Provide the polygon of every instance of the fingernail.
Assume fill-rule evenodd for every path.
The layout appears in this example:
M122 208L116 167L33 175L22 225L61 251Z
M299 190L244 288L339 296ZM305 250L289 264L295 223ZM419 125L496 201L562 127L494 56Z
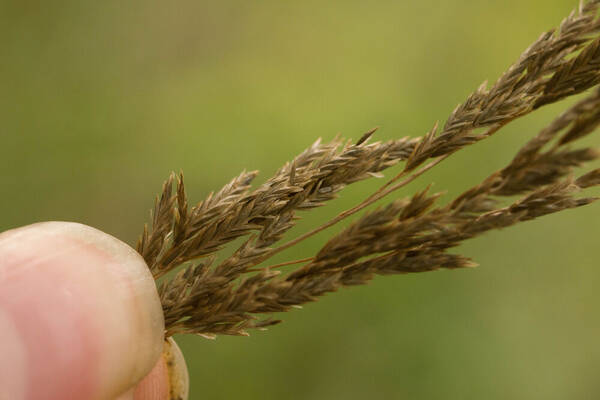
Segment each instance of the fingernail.
M189 377L187 367L182 353L179 347L173 339L170 336L165 343L163 354L167 367L169 379L170 396L170 400L187 400L189 393Z

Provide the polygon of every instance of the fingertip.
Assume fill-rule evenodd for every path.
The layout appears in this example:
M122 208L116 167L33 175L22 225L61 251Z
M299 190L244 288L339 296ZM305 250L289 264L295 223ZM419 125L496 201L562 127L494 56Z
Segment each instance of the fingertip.
M161 356L151 371L138 385L133 392L132 399L137 400L169 400L169 379L167 365L165 359Z
M12 340L0 342L0 351L21 352L8 359L0 357L0 386L4 386L4 380L14 382L7 393L16 394L10 399L112 398L132 386L148 373L158 358L162 349L164 324L160 302L152 276L142 258L130 247L113 237L95 229L81 224L58 222L49 222L29 226L0 234L0 328L12 332ZM16 360L22 365L22 371L10 367Z
M188 400L189 378L186 364L180 349L176 343L172 338L168 338L165 343L161 357L152 370L137 386L134 393L133 399L138 400Z

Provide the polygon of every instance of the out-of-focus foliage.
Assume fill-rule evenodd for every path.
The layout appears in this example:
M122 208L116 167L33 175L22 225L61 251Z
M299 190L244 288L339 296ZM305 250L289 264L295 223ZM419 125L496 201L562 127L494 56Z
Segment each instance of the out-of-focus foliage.
M0 122L1 230L43 220L72 220L92 225L133 244L146 220L153 197L170 171L184 169L190 198L197 201L244 169L260 169L265 177L320 136L329 139L339 132L353 138L379 124L379 139L423 134L485 79L493 80L543 31L557 24L577 3L573 0L492 2L465 0L431 2L410 1L200 2L0 2ZM371 285L345 290L283 317L286 323L247 338L220 337L216 342L196 337L178 337L190 366L193 399L297 399L428 398L545 399L584 398L600 394L597 374L600 364L598 297L597 239L600 229L597 204L478 238L460 249L481 264L480 269L378 278ZM508 162L514 151L567 104L557 104L507 127L503 132L456 155L404 192L422 189L426 181L436 181L434 189L456 194ZM312 212L291 234L296 234L364 198L380 181L356 184L330 205ZM311 256L328 232L282 254L280 260Z

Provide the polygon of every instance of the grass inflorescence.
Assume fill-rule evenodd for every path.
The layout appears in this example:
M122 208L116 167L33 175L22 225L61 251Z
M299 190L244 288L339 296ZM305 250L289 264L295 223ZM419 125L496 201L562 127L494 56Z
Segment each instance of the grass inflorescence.
M337 138L327 143L318 140L254 190L251 185L258 173L244 171L221 189L195 205L189 205L182 174L171 174L156 200L151 227L146 226L137 246L157 280L180 266L179 271L162 281L158 288L164 311L167 336L177 333L192 333L211 338L218 334L246 335L249 328L262 328L281 322L268 316L273 313L287 311L342 287L365 284L375 276L469 267L476 265L471 259L448 251L470 238L549 214L589 204L597 199L578 195L586 189L600 184L600 168L575 177L573 170L599 158L600 153L594 149L574 144L594 131L600 122L600 79L600 20L598 16L599 0L590 0L571 13L556 29L543 33L491 86L484 82L453 111L442 126L436 124L422 137L400 139L383 142L369 142L377 129L371 129L355 142ZM498 132L507 124L544 106L584 92L593 89L529 140L506 165L444 205L437 204L442 193L432 193L430 188L367 212L326 242L316 254L272 266L262 266L270 257L357 213L418 178L453 154ZM401 170L365 200L321 225L282 244L285 235L295 224L301 212L325 205L349 184L374 177L381 177L383 170L402 164ZM244 242L229 256L216 263L216 254L239 237ZM286 274L280 274L279 265L301 265Z

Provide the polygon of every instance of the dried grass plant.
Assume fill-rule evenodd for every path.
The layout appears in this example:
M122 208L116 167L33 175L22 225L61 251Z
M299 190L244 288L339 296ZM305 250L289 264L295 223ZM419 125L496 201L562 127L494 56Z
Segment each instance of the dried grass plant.
M422 137L369 143L376 129L366 133L354 143L338 138L328 143L316 142L255 189L250 186L258 172L243 172L220 190L193 206L188 203L182 174L170 175L155 203L151 227L146 226L137 247L157 279L179 267L178 272L162 280L159 287L166 323L166 337L178 333L190 333L212 338L219 334L246 335L249 328L264 328L281 321L268 317L273 313L287 311L342 287L365 284L375 276L469 267L477 265L468 258L448 251L464 241L492 230L500 229L549 214L589 204L597 198L579 196L585 189L600 184L600 168L574 178L572 170L598 158L600 154L592 148L577 146L576 142L594 131L600 123L600 89L594 87L600 83L600 21L598 17L599 0L582 3L556 29L544 33L490 86L485 82L451 113L442 127L436 124ZM270 257L366 208L414 180L453 154L493 135L507 124L544 106L584 92L593 89L526 143L506 166L444 205L436 204L441 194L426 189L406 199L399 199L367 212L326 242L314 256L273 266L263 266ZM401 171L364 201L322 225L291 240L281 243L287 231L294 226L301 212L325 205L349 184L376 176L401 163ZM245 241L229 256L217 264L215 255L234 240L243 237ZM282 275L279 266L303 264Z

